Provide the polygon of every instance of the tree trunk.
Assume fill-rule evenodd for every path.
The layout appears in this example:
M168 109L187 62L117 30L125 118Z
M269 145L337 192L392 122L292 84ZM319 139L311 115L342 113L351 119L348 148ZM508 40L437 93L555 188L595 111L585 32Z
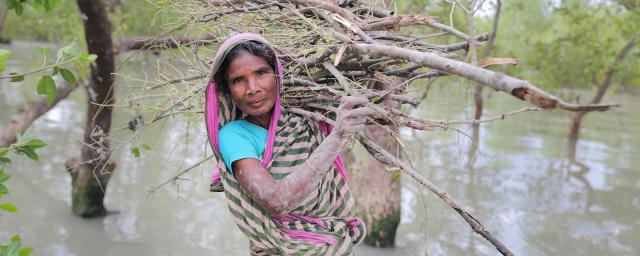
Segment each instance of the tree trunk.
M496 9L493 21L492 30L488 40L486 48L483 54L484 58L490 57L492 53L497 32L497 28L499 21L501 10L501 0L496 0ZM475 160L480 141L479 124L473 124L472 140L468 154L467 166L472 167ZM474 99L475 105L474 120L480 120L483 112L483 102L482 91L483 87L481 84L477 83L474 88ZM470 42L469 47L469 52L472 57L472 64L477 64L477 49ZM468 28L468 33L473 36L474 23L473 22L473 16L468 14L467 18Z
M74 213L83 217L103 216L106 212L103 202L107 185L115 165L110 159L110 151L108 137L110 130L112 109L114 90L113 86L115 69L113 45L111 34L111 26L105 6L101 0L76 0L83 18L87 44L89 53L96 54L98 57L95 63L91 65L91 80L87 88L88 98L87 118L80 159L68 159L66 165L72 177L72 208Z
M577 140L579 137L579 131L581 123L583 118L587 112L576 112L573 117L569 135L569 139L572 140Z
M387 171L385 165L379 162L368 153L367 158L364 162L360 161L354 161L353 156L347 156L350 171L349 183L354 196L357 207L357 215L363 217L367 226L367 234L365 239L365 243L378 247L393 247L395 244L395 239L396 231L400 221L400 215L401 185L399 176L395 176L389 171ZM398 152L398 146L393 137L387 133L384 129L378 126L369 126L365 130L368 135L376 144L384 146L387 151L392 152ZM385 100L382 104L390 108L396 108L398 104L390 100ZM389 89L393 85L378 83L376 85L380 91Z
M467 160L467 166L472 167L475 161L476 153L479 147L479 124L473 124L473 135L471 139L471 143L469 148ZM474 87L474 99L475 105L474 120L480 120L483 110L482 85L477 82ZM469 41L468 53L471 59L471 64L476 66L477 62L477 48L475 44L471 41ZM467 33L474 39L474 17L473 13L467 13L466 17L467 19Z

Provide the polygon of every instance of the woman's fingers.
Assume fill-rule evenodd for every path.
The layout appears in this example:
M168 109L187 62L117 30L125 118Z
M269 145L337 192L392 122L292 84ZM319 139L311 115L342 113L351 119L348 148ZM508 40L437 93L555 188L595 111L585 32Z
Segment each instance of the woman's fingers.
M375 114L376 113L374 109L366 106L370 103L368 99L364 97L346 96L342 98L341 103L337 112L336 122L333 130L340 136L356 133L364 129L367 121L367 117Z

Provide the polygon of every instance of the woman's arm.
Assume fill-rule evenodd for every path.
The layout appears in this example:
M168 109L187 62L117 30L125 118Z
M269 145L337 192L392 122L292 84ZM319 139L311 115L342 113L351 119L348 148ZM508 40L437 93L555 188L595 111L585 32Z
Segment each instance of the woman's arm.
M339 107L336 122L333 130L310 156L306 163L294 167L296 170L280 180L275 180L257 159L249 158L238 160L233 163L233 168L236 179L242 188L260 205L272 215L281 215L286 214L299 204L311 193L316 189L322 177L330 168L338 154L342 141L347 135L356 133L364 128L367 116L373 114L373 110L367 107L352 108L355 106L368 104L368 99L361 97L344 97Z

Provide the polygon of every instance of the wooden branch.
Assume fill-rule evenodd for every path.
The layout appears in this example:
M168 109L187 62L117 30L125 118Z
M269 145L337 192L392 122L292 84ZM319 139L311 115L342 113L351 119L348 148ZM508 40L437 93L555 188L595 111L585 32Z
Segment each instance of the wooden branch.
M210 6L227 6L237 4L241 4L247 1L245 0L199 0L202 2Z
M0 147L7 147L16 141L16 135L19 133L24 133L36 119L45 114L51 109L56 106L58 102L65 98L78 86L72 87L66 84L61 85L56 88L56 97L50 106L47 102L47 98L44 96L32 103L25 109L16 114L11 120L0 136Z
M473 44L475 44L479 46L478 42L475 41L474 38L454 28L440 23L434 22L424 24L435 29L439 29L440 30L445 31L462 39L468 41L473 42Z
M384 18L393 15L393 12L390 11L384 8L373 7L371 6L367 6L366 3L362 3L362 8L360 8L356 10L356 14L362 15L369 14L370 14L375 17L380 18Z
M477 120L479 119L469 120L430 120L424 119L425 120L418 119L414 119L419 122L441 127L446 129L449 125L460 124L473 124L473 125L501 120L504 120L506 117L526 112L535 111L540 111L543 109L537 108L527 107L513 111L507 112L494 117L483 119Z
M194 169L205 162L215 157L212 155L208 157L196 163L182 171L165 181L159 184L160 185L153 186L149 189L149 193L152 194L165 185L171 182L175 182L177 180L181 178L179 177Z
M328 70L338 81L345 91L351 95L359 95L354 91L356 90L353 90L348 81L342 74L331 62L327 61L322 64L324 68Z
M161 81L161 84L146 88L148 90L153 90L162 87L172 84L186 82L201 79L205 79L209 75L205 74L198 74L200 75L195 75L187 77L183 77L165 81Z
M434 22L438 19L435 17L426 16L418 15L408 15L406 16L392 16L371 22L363 25L362 28L365 31L379 30L392 29L397 30L401 27L416 25L420 24L425 25L430 22Z
M440 45L439 47L448 52L451 52L456 51L462 49L468 49L469 47L469 43L470 42L466 41L465 42L461 42L448 45ZM481 42L486 41L490 39L490 35L487 33L483 33L475 37L475 41L477 42Z
M463 49L468 49L469 45L468 41L461 42L447 45L442 45L427 43L422 41L418 38L414 38L406 36L391 35L379 34L374 34L373 39L390 40L404 44L411 44L448 52L451 52ZM486 41L490 38L488 33L483 33L475 37L476 42L481 42Z
M214 21L221 17L225 15L236 13L247 12L252 12L269 8L276 5L276 3L272 2L261 5L252 7L237 8L233 8L214 13L208 14L196 20L196 22L205 22Z
M559 108L572 111L599 110L606 110L615 105L598 105L594 104L582 105L571 104L562 101L554 96L531 84L527 81L518 79L504 74L485 69L466 63L442 57L432 53L427 52L423 52L384 45L376 45L357 43L349 46L355 51L364 54L381 57L383 56L405 60L449 73L456 74L474 81L482 83L494 89L508 93L522 100L528 101L541 108L546 109L550 109Z
M128 38L122 39L116 47L116 53L119 53L131 50L135 50L157 48L176 48L182 45L195 44L208 44L217 43L217 38L209 35L210 36L198 37L187 37L165 38L143 37Z

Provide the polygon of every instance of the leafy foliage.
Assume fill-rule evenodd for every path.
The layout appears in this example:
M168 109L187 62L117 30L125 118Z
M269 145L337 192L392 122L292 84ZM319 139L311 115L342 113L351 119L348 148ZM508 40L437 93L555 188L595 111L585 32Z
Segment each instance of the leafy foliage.
M512 1L503 1L503 13L496 42L496 55L514 57L520 60L519 68L511 68L507 72L524 78L547 89L568 88L591 88L602 81L607 70L611 67L617 54L634 34L640 31L640 11L627 9L615 3L593 3L588 1L570 0L555 2L540 0L516 0ZM626 59L614 81L625 86L639 85L640 64L636 58L631 57ZM638 47L630 54L638 57Z
M40 49L43 56L43 66L39 69L22 73L12 73L8 76L0 76L0 79L5 78L9 78L11 82L20 82L24 80L24 76L42 71L51 70L50 74L42 75L37 84L36 90L38 94L46 96L49 104L53 103L56 97L56 83L54 76L58 75L72 86L75 86L78 80L72 71L63 67L70 65L74 65L78 71L80 77L84 79L89 72L87 64L94 62L97 58L96 54L91 54L78 52L78 43L74 42L58 50L55 62L47 63L48 48ZM0 72L5 70L4 62L7 60L11 51L0 49Z
M42 9L47 12L48 12L54 9L58 2L58 0L8 0L7 3L7 9L10 10L14 10L17 15L21 15L24 11L24 5L29 5L33 7Z
M62 42L62 43L69 42L84 36L84 30L82 24L82 18L75 1L62 1L56 0L54 4L55 8L47 12L42 12L42 8L24 8L32 4L22 7L23 11L22 15L13 15L14 11L6 17L5 24L2 29L3 37L21 40L32 40ZM162 24L166 24L177 17L169 13L161 12L157 12L157 8L145 0L138 1L122 1L124 5L117 5L110 9L109 18L112 24L113 37L118 38L132 36L157 35L163 31ZM22 1L24 6L26 2L32 2L37 0L9 0L17 2Z
M619 52L629 39L640 30L640 6L634 1L594 1L572 0L553 1L545 0L511 0L502 2L502 9L493 56L517 58L521 63L516 67L509 67L505 70L508 74L523 78L546 89L577 88L593 88L595 84L600 83ZM458 7L452 9L453 1L415 0L417 1L398 1L399 12L411 12L417 9L424 9L426 14L437 17L445 24L452 24L459 29L465 31L466 22L464 12ZM637 46L619 67L613 82L626 88L640 85L640 50ZM491 7L491 1L486 1L484 9L490 12L476 15L476 34L491 31L495 6ZM460 4L469 4L469 1L455 1Z
M11 242L9 245L0 245L0 256L26 256L30 255L33 251L33 249L29 247L23 248L21 248L21 245L22 241L19 235L16 235L12 237Z
M23 134L18 134L16 143L12 144L7 148L0 147L0 164L10 164L11 162L7 155L9 152L13 152L24 155L33 160L38 160L39 158L36 152L36 149L44 147L46 145L42 140L31 138L31 129ZM31 247L21 248L21 239L19 235L15 235L11 240L10 245L0 245L0 256L28 256L33 250ZM11 176L4 171L2 165L0 165L0 198L11 193L5 184ZM5 210L3 211L14 213L18 211L17 207L11 203L0 203L0 210Z

